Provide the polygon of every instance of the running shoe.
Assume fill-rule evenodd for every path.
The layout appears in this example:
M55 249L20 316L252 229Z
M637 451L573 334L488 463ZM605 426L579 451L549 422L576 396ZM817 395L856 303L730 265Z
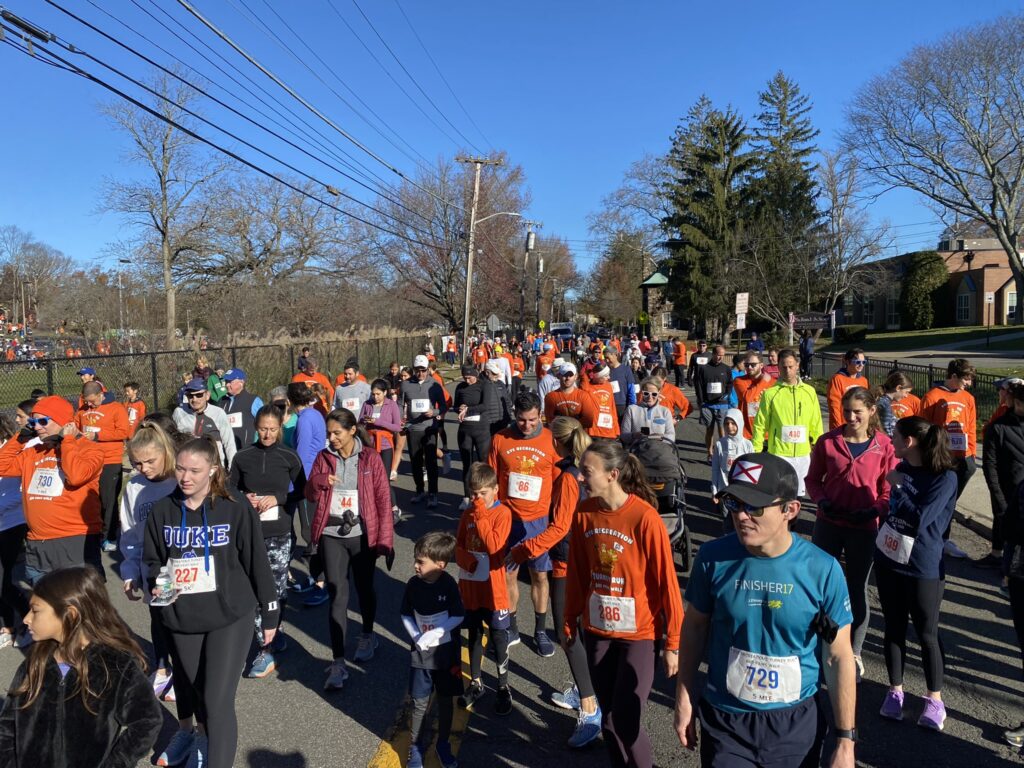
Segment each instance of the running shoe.
M1002 570L1002 556L997 556L990 552L984 556L978 559L972 561L972 565L979 568L990 570Z
M303 602L304 606L309 607L313 607L321 605L329 600L329 594L325 588L318 586L314 586L306 597Z
M281 653L287 650L289 646L288 641L283 631L279 628L270 645L270 651L273 653Z
M903 721L904 692L889 690L886 694L885 698L880 709L880 715L884 718L899 721Z
M315 580L311 577L307 575L303 575L300 579L290 580L288 586L289 590L296 593L306 593L316 586Z
M602 716L601 709L598 707L594 713L588 714L580 710L577 717L577 723L573 733L567 741L568 746L572 748L581 748L592 742L601 734L602 728Z
M960 559L964 559L968 557L967 553L951 540L947 540L944 544L944 553L953 558Z
M415 744L411 744L410 749L409 756L407 764L407 768L423 768L424 765L423 760L422 748Z
M865 668L861 656L855 654L854 658L856 666L856 683L860 683L862 679L865 672Z
M464 511L469 508L470 504L470 499L467 497L463 497L461 504L460 502L459 510Z
M188 757L186 768L205 768L207 762L208 744L208 740L207 736L197 733L192 744L192 749Z
M450 453L446 451L443 456L442 463L442 471L444 475L448 475L452 468L452 459Z
M101 544L101 548L103 552L111 553L117 551L118 547L117 543L113 541L109 540L104 540Z
M429 509L438 507L438 499L437 494L430 494L428 498L427 507Z
M1004 731L1003 736L1007 743L1015 747L1024 747L1024 721L1017 728Z
M483 695L485 690L481 680L472 680L463 694L458 697L458 705L464 709L470 709Z
M501 716L506 716L511 714L513 708L512 703L512 697L511 690L509 686L500 687L496 692L494 706L494 714Z
M162 698L167 690L173 685L173 675L159 672L154 672L152 680L152 686L154 693L158 699Z
M520 634L517 628L513 627L508 630L508 648L510 649L514 646L520 644L521 640Z
M419 491L412 497L411 502L415 504L419 504L427 499L427 493L424 491Z
M163 697L163 701L172 703L176 701L176 694L173 685L170 685L165 691Z
M547 658L555 655L556 651L556 646L551 640L546 632L542 630L536 633L534 639L537 653L542 657Z
M197 734L194 730L178 730L171 739L163 751L158 757L156 762L156 766L178 766L188 760L192 751Z
M363 662L369 661L374 657L374 653L379 644L376 634L372 633L361 633L358 640L357 649L354 655L354 661Z
M917 724L923 727L939 731L943 730L946 717L946 710L943 702L939 700L930 698L924 698L925 705L921 715L918 720Z
M14 641L12 633L8 632L0 633L0 649L6 648L14 646Z
M257 679L263 678L271 674L276 668L276 664L273 655L267 650L261 650L257 655L246 677Z
M434 747L439 760L443 768L458 768L459 763L454 755L453 755L449 741L443 741L439 739Z
M396 525L403 520L403 514L400 508L396 506L392 508L393 520L393 524Z
M339 659L332 663L327 669L328 675L323 686L325 690L341 690L349 676L344 659Z
M550 699L553 704L563 709L572 710L580 710L581 702L578 688L575 683L568 687L563 691L558 691L554 692L550 695Z

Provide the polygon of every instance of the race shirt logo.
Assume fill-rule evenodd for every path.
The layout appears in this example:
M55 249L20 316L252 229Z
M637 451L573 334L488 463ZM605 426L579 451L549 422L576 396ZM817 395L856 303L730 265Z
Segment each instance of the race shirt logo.
M609 548L606 544L601 543L596 547L600 565L599 570L608 575L611 575L617 562L619 555L617 551L613 548Z

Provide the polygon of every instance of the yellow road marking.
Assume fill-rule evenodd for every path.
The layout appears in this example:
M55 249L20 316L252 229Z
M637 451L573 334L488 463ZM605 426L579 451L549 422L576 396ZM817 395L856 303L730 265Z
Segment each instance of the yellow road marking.
M410 722L410 699L406 696L393 724L382 740L375 754L368 764L368 768L402 768L407 760L411 743ZM458 754L471 712L460 707L455 702L450 742L453 754ZM424 768L439 768L440 764L433 746L436 741L436 732L434 739L425 751L424 760ZM464 680L469 680L469 653L467 647L461 649L462 675Z

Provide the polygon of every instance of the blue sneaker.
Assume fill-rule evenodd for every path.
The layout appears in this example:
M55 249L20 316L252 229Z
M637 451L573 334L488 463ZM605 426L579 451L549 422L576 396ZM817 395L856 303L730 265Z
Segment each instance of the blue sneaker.
M581 709L578 714L577 723L573 733L568 740L568 746L572 748L580 748L595 740L601 734L602 726L602 714L599 706L593 714L587 714Z
M246 677L257 679L263 678L271 674L276 668L276 664L273 655L267 650L263 650L258 653Z
M453 754L451 750L450 742L439 739L436 744L435 749L439 760L443 768L458 768L459 763Z
M192 751L196 735L195 731L178 730L157 759L156 765L169 767L181 765L188 759Z
M108 540L104 540L101 544L101 548L103 552L111 553L117 551L118 547L117 543L113 541Z
M535 644L537 653L542 657L546 658L554 656L556 652L556 647L545 631L541 630L535 634Z
M578 688L575 683L566 688L564 691L559 691L553 692L550 696L551 702L562 709L572 710L576 710L580 709L581 703Z
M411 744L409 756L407 763L407 768L423 768L423 757L422 750L417 744Z
M307 592L316 586L316 582L312 577L304 575L293 581L289 582L288 589L291 591L302 594Z
M329 600L329 594L325 588L318 586L314 586L308 593L303 603L305 607L313 607L321 605L325 603Z
M190 753L186 764L186 768L205 768L207 764L208 742L207 736L197 733Z

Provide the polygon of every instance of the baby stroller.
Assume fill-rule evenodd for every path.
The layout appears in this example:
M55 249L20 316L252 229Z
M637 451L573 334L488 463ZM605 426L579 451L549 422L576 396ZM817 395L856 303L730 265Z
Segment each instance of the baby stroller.
M665 440L645 436L634 441L627 448L640 462L657 497L659 514L666 527L674 556L679 555L681 572L685 574L689 572L693 553L691 535L685 513L686 506L685 495L686 476L679 459L676 446Z

